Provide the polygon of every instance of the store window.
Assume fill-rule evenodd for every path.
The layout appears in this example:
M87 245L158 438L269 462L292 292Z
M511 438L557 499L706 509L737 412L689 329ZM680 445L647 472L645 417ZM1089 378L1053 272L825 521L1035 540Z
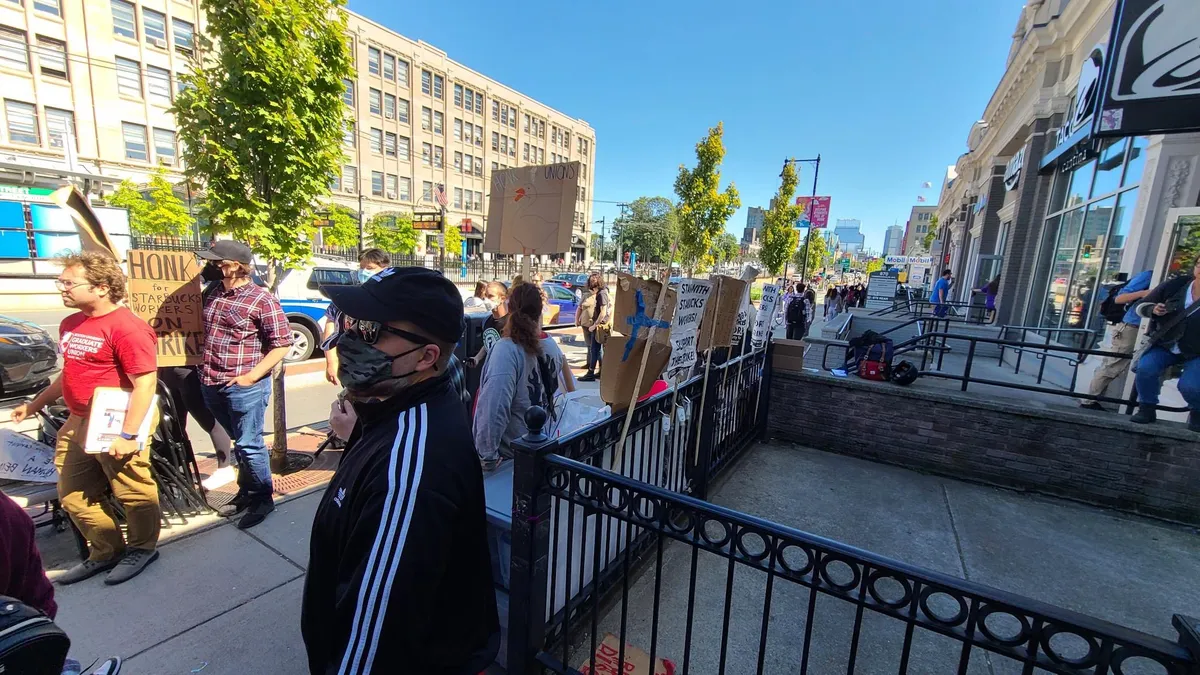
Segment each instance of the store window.
M1051 339L1062 344L1081 345L1088 336L1086 331L1103 332L1104 322L1098 311L1104 284L1115 280L1121 265L1121 258L1129 232L1143 166L1146 143L1144 138L1114 139L1101 147L1097 158L1077 168L1056 173L1029 296L1025 323L1052 330Z

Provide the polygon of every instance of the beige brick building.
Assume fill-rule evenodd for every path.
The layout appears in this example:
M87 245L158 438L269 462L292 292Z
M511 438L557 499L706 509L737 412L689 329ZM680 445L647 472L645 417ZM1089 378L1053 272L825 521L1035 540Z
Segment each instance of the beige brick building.
M161 0L0 0L0 93L3 130L0 134L0 192L22 192L25 186L55 186L70 178L98 193L127 177L142 183L157 166L165 167L178 179L182 170L174 117L168 112L194 51L194 34L204 29L197 2ZM448 226L459 226L472 252L479 252L486 221L488 178L492 169L580 160L582 167L574 227L574 254L582 260L588 253L596 135L587 123L561 113L456 62L434 46L410 39L351 12L348 26L357 78L347 82L348 127L344 142L347 161L333 184L333 200L368 218L385 211L434 212L433 186L443 184L449 197ZM419 250L423 252L432 240L420 236ZM0 223L0 229L16 229L16 223Z

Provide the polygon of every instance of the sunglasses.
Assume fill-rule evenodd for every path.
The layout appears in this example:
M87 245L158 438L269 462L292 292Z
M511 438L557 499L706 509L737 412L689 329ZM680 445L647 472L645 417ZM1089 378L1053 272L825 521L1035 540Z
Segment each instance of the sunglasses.
M420 346L432 344L429 339L411 332L395 328L378 321L360 320L349 317L343 317L343 330L348 333L356 333L367 345L375 345L382 333L389 333L403 338Z

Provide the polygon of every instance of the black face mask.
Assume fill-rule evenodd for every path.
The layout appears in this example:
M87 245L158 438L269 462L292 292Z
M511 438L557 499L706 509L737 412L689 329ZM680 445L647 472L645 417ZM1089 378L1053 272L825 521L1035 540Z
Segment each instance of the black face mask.
M213 262L207 262L201 270L201 278L206 282L221 282L224 278L223 271Z
M361 391L386 381L406 378L419 371L413 370L400 375L391 374L393 362L397 359L412 353L427 346L423 344L394 356L387 354L373 346L367 344L357 332L351 331L341 334L337 344L337 352L339 360L338 378L347 389Z

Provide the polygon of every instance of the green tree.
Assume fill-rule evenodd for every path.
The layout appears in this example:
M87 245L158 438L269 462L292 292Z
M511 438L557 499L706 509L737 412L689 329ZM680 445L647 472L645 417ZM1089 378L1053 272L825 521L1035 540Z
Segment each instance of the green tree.
M793 263L797 265L798 271L810 277L824 266L830 254L828 250L826 240L820 229L810 228L807 237L807 265L804 265L804 254L806 249L805 245L799 245L793 257Z
M781 185L763 219L759 257L764 266L774 275L780 274L788 261L794 256L800 236L794 225L802 213L802 207L793 204L794 195L798 182L798 177L794 165L788 161L784 166L781 178Z
M417 236L412 224L412 217L411 213L395 212L382 212L374 215L365 225L365 234L373 245L390 253L410 255L415 251L417 244Z
M719 263L727 263L737 258L740 254L741 250L738 241L734 235L724 231L716 240L714 248L715 257Z
M168 179L165 171L160 168L153 173L147 187L147 196L143 194L128 178L121 183L108 201L110 205L129 210L131 232L139 235L180 237L188 233L194 221L183 201L175 195L173 186Z
M874 272L883 270L884 260L880 258L873 258L867 262L865 269L865 273L869 275Z
M723 123L718 123L696 147L697 164L693 170L681 165L673 188L680 201L677 206L680 240L679 254L682 260L691 269L710 266L713 261L712 251L714 241L724 229L727 222L741 205L739 194L734 184L730 183L723 193L719 191L720 177L719 166L725 154L723 143Z
M345 248L355 247L359 245L358 214L345 207L334 204L325 215L328 222L323 231L323 241L329 246Z
M445 257L449 260L459 260L461 257L461 247L462 237L460 229L457 226L447 225L444 237L445 249Z
M276 294L286 269L300 267L310 256L315 212L343 161L342 139L346 118L343 80L354 76L346 36L346 19L341 0L200 0L207 19L206 33L197 35L198 56L181 76L184 86L172 110L176 117L189 179L204 187L211 229L247 243L268 266L268 284ZM281 471L286 463L287 437L282 366L276 368L273 379L275 430L270 464Z
M930 252L933 243L939 235L939 221L936 214L932 214L929 221L929 225L926 233L921 241L925 253Z
M637 253L639 261L652 262L667 262L671 245L678 231L678 218L675 206L667 197L648 197L642 196L630 203L623 215L614 221L614 241L619 244L622 251L633 251Z
M605 240L600 233L591 233L591 255L594 261L604 261L611 262L615 254L615 247L614 243L611 239Z

